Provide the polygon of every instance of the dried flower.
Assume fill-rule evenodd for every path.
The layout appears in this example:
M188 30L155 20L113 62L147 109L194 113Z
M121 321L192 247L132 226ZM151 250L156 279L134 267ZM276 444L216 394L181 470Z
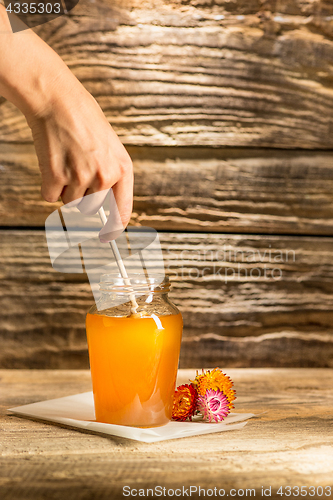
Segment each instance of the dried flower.
M218 390L208 389L204 395L199 395L197 401L197 407L199 411L203 414L204 419L211 422L214 418L215 422L222 421L228 415L230 411L228 399L223 392Z
M191 420L196 408L197 392L191 383L191 385L186 384L184 385L180 385L175 392L174 399L172 415L172 419L179 421L184 421L188 418Z
M211 371L207 370L205 373L203 369L201 375L197 374L194 381L192 382L197 391L199 396L204 396L207 390L211 389L220 391L224 393L228 401L229 409L235 408L232 402L236 399L236 391L232 390L233 384L231 379L226 375L218 368L216 368Z

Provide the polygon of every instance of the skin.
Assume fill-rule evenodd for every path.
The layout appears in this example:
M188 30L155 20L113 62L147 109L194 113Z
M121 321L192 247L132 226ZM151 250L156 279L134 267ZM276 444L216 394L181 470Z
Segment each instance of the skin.
M31 129L42 178L41 193L44 199L49 202L54 202L61 198L65 204L81 198L85 195L95 193L112 188L122 224L126 226L131 216L133 197L133 169L131 159L94 98L86 90L56 53L31 30L12 33L6 10L0 4L0 94L10 101L22 111ZM110 219L99 235L102 241L107 241L112 229L112 221Z

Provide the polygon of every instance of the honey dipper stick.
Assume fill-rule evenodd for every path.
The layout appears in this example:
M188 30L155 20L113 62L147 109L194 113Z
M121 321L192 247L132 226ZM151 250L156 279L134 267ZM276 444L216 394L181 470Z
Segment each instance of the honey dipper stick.
M136 300L134 290L131 283L127 273L126 269L115 240L111 240L109 244L112 250L120 273L123 279L125 284L130 290L129 296L132 304L131 311L132 314L137 314L138 304ZM101 220L104 226L107 222L107 218L103 206L98 211Z

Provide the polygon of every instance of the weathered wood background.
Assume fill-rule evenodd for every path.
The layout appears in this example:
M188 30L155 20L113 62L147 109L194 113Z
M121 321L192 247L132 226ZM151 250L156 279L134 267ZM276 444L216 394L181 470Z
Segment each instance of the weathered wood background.
M137 0L82 0L70 14L35 29L39 35L57 51L100 104L132 156L135 169L135 200L132 224L151 226L160 230L167 268L175 281L172 296L184 315L185 328L181 359L182 367L217 365L228 366L333 366L333 2L316 0L214 0L141 1ZM93 299L85 276L56 273L50 265L43 228L46 217L60 205L44 203L40 195L40 178L31 136L22 114L9 103L0 99L0 275L2 279L0 294L0 367L77 368L88 366L83 316Z

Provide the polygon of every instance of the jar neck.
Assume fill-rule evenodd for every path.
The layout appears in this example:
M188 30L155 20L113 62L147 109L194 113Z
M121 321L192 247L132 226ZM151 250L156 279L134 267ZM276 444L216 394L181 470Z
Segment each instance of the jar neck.
M112 317L130 317L133 313L133 302L135 299L136 307L135 313L142 317L174 315L180 313L175 305L170 302L168 295L170 288L169 278L162 275L147 276L129 274L130 281L126 284L124 279L117 275L111 274L101 276L100 285L100 296L93 307L88 311L92 314L99 314Z
M168 294L170 287L169 278L162 275L157 275L146 277L145 275L129 274L129 281L124 279L117 274L109 275L101 275L100 286L101 296L96 303L96 309L102 314L112 316L127 317L133 313L133 303L135 303L136 313L146 316L153 314L158 315L165 315L176 314L180 311L169 301Z
M101 276L101 279L99 284L102 295L114 294L127 296L130 294L134 294L137 296L148 295L167 295L170 290L170 282L168 277L163 275L145 276L146 275L135 274L129 275L129 280L123 278L117 274L106 274Z

